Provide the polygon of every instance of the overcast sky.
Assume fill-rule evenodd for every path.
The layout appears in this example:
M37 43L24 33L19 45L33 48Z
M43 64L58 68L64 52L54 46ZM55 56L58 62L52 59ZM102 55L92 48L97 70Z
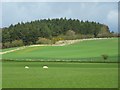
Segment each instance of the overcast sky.
M59 17L73 18L81 20L86 20L99 22L105 24L109 26L111 31L113 31L117 32L118 30L118 3L116 2L76 2L78 3L74 2L9 2L11 0L6 0L7 2L2 2L2 27L5 27L10 25L11 24L15 24L22 21L24 22L28 21L32 21L45 18L61 18ZM0 7L1 9L1 5Z

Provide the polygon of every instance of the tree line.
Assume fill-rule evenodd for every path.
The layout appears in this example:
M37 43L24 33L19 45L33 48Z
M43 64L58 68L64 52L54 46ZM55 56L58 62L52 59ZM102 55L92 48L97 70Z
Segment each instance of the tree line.
M63 39L71 39L88 38L106 37L110 37L112 34L112 32L110 32L109 27L107 25L101 24L97 22L91 21L85 21L81 20L81 21L77 19L55 18L57 19L45 19L37 20L29 22L27 22L23 23L23 22L13 25L12 24L8 27L2 28L2 47L5 48L21 46L35 44L39 44L46 43L44 44L51 43L55 43L55 41Z

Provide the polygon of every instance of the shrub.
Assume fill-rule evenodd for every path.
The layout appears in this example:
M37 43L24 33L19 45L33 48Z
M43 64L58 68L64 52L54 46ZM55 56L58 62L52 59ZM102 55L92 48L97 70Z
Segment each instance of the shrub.
M9 42L5 42L3 45L4 48L8 48L11 47L11 43Z
M66 33L67 36L74 36L75 34L76 33L72 30L68 30Z
M51 40L44 38L39 37L37 42L35 43L38 44L51 44Z
M111 34L107 33L103 33L105 34L98 34L98 36L96 37L101 38L106 38L111 37Z
M109 59L108 58L108 55L104 54L103 56L102 54L102 58L105 60Z
M72 40L76 38L75 32L73 30L69 30L66 32L66 36L65 34L64 39L68 40Z
M81 38L84 39L90 38L94 38L94 35L86 34L88 35L81 35Z
M55 44L57 41L64 40L63 35L60 35L51 39L51 44Z
M12 47L17 47L25 45L24 44L22 40L14 40L16 41L12 41L11 46Z

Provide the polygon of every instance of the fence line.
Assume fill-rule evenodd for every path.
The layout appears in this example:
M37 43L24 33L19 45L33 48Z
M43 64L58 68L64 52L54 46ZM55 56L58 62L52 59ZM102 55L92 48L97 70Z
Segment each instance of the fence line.
M100 57L95 57L93 58L43 58L35 59L25 58L27 59L20 58L22 59L14 58L5 58L1 60L3 61L34 61L47 62L118 62L119 61L118 58L114 57L110 58L107 60L105 60Z

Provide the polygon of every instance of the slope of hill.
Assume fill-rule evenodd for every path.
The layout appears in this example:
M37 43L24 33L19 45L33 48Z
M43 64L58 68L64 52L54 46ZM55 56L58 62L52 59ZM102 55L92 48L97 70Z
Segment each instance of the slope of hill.
M14 52L3 54L3 59L13 60L17 60L20 61L18 60L25 61L23 60L32 61L87 61L85 60L90 61L102 61L102 60L104 61L102 57L102 55L107 55L108 57L108 61L117 61L118 55L118 39L116 38L112 38L114 39L104 39L100 40L84 41L69 45L65 46L67 45L60 47L62 46L44 46L28 47Z

